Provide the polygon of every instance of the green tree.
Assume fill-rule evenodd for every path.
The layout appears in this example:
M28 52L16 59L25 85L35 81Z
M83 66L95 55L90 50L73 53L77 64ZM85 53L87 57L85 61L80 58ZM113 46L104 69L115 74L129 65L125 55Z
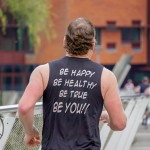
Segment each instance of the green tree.
M0 0L0 23L2 26L2 30L4 34L5 32L8 21L8 14L12 14L11 15L17 23L18 28L17 33L19 41L20 46L18 47L21 47L22 37L22 29L27 27L28 29L30 42L34 48L35 53L36 52L41 42L41 38L40 33L42 33L44 32L47 38L50 39L54 38L56 35L56 33L53 26L52 17L53 14L51 10L52 6L52 4L50 0ZM2 92L0 88L0 105L2 105Z
M38 45L40 44L41 40L40 33L43 32L45 33L47 38L50 39L54 37L55 37L55 33L53 25L52 18L53 13L51 12L52 4L50 0L0 0L0 20L3 28L2 29L4 33L7 25L7 19L8 21L7 15L8 13L12 15L16 21L19 28L28 27L29 32L29 36L33 46Z

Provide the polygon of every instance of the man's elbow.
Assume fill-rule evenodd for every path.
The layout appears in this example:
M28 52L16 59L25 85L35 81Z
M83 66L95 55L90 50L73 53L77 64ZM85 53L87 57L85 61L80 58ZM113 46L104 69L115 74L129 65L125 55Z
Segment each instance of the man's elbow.
M126 128L127 120L125 117L123 120L118 121L115 123L113 123L113 125L111 127L112 130L117 131L121 131L125 129Z
M29 111L30 110L28 106L27 108L27 105L22 105L24 104L19 103L18 107L18 111L19 115L26 115Z
M125 129L126 127L126 122L124 122L120 124L116 127L116 131L121 131Z

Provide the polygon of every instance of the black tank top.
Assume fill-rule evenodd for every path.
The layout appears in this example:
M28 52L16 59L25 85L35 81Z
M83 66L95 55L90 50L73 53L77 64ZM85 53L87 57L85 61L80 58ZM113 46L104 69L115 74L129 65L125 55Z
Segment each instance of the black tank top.
M49 63L50 70L50 74L48 84L46 89L43 95L43 121L42 144L42 150L100 150L101 142L100 144L99 125L99 118L102 111L103 105L103 100L101 92L101 77L103 66L91 61L87 58L63 57L64 58Z
M142 82L139 86L140 86L140 93L144 93L144 92L150 85L148 84L144 85Z

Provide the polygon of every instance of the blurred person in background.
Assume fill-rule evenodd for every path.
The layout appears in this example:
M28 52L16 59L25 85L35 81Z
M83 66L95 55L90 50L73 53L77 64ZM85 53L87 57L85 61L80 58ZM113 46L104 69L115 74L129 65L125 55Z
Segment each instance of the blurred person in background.
M138 93L143 93L147 90L146 89L150 87L150 85L149 78L146 76L144 76L142 80L142 84L141 82L135 89L135 92Z
M126 91L127 93L128 94L133 94L134 93L134 89L135 87L133 81L130 79L129 78L124 86L125 93Z
M136 93L146 94L146 95L150 94L150 85L149 78L146 76L144 76L142 80L142 83L137 86L135 90ZM146 108L145 112L143 116L142 125L144 125L146 128L147 130L148 126L148 120L150 116L150 104L148 104L148 106Z

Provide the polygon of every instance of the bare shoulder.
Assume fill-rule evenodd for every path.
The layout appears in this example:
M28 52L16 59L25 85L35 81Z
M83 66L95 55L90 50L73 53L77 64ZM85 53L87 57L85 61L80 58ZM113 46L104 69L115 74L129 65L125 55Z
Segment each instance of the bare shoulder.
M107 80L108 82L108 79L116 80L116 78L113 72L106 68L104 68L102 74L102 78Z
M107 92L111 87L115 87L119 85L117 85L117 80L113 72L106 68L104 68L102 73L101 82L101 88L103 97L105 97L105 96Z
M44 88L44 90L47 86L50 72L49 65L47 62L46 64L40 65L37 67L36 67L34 71L38 72L41 76L43 82Z
M43 64L36 67L37 72L38 71L43 75L47 74L48 72L49 74L49 67L48 63L44 64Z

